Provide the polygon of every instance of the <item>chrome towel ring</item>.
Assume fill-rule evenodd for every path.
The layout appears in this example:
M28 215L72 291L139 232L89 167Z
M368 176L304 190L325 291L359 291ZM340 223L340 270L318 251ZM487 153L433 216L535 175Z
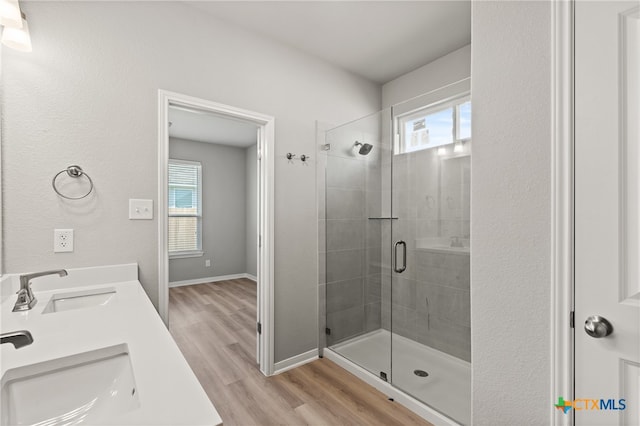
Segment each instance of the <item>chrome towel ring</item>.
M89 195L93 191L94 185L92 180L89 175L85 173L81 167L77 165L72 165L63 170L57 173L52 180L52 186L55 192L60 196L66 199L75 200L83 199ZM59 176L65 171L69 177L74 178L79 178L85 176L88 180L90 187L87 193L81 196L76 197L72 197L65 195L60 192L56 186L56 181Z

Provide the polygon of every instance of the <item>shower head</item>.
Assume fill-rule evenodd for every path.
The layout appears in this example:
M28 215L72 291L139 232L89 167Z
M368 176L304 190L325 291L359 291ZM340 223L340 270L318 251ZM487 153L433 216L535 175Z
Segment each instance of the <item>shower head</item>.
M365 143L364 144L357 141L355 142L355 146L361 146L359 150L359 154L362 155L368 155L371 151L373 147L371 144Z

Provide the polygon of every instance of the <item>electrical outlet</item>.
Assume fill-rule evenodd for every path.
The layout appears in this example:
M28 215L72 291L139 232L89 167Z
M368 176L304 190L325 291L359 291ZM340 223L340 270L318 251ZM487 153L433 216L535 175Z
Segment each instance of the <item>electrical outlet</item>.
M210 267L211 265L211 261L210 259L206 259L205 262L205 267Z
M74 233L73 229L54 229L54 252L74 252Z

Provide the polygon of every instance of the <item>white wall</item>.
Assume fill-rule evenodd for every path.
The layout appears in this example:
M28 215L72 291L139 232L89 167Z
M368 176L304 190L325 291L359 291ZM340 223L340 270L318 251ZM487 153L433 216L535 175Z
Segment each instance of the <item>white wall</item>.
M551 175L551 1L477 1L472 6L472 59L473 139L472 172L472 238L471 259L473 424L478 425L550 424L552 412L552 401L560 395L550 395L550 299L551 205L550 201Z
M234 27L178 2L27 2L22 5L29 19L34 52L28 54L2 49L3 166L5 271L10 273L62 267L77 267L138 261L141 281L152 301L157 304L157 221L128 221L127 212L128 198L157 198L157 89L162 88L271 115L276 117L275 202L275 362L317 347L317 291L315 162L305 167L291 166L284 157L287 152L315 154L315 120L342 123L380 109L380 86L297 51ZM95 193L85 202L66 202L55 195L49 183L54 174L71 164L80 164L95 180ZM52 234L55 227L75 228L75 253L52 254Z
M204 253L201 257L169 259L169 282L171 282L246 273L246 221L245 217L247 210L246 184L245 180L246 148L234 147L174 138L169 139L169 158L201 162L202 169L202 249ZM205 259L211 260L211 266L205 266Z
M382 86L382 103L384 109L388 107L469 77L471 74L471 45L467 45L419 68L387 83Z
M245 272L255 277L257 274L257 238L258 234L257 229L258 221L257 168L257 145L245 148L245 183L246 205L246 243L245 266Z

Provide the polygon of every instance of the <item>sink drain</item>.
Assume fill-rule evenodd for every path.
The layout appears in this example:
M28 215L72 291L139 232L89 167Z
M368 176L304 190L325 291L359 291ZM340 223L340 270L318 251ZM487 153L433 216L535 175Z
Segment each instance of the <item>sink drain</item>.
M414 370L414 374L417 376L422 377L427 377L429 375L426 371L417 369L418 370Z

